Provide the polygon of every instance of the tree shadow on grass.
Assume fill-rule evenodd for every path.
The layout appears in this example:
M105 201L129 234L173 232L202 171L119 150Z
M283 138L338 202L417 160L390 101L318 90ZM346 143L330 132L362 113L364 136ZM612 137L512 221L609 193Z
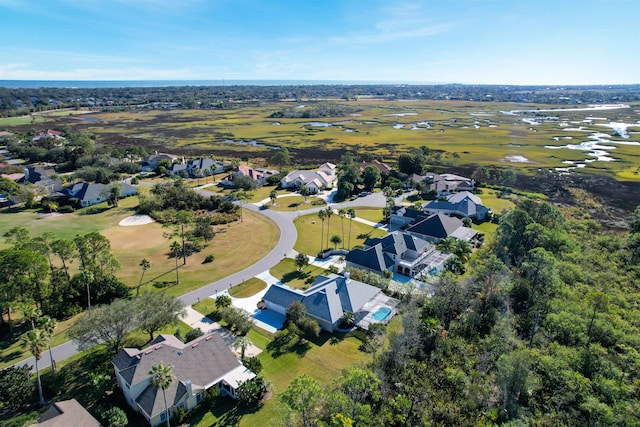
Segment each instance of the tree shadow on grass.
M283 283L287 283L298 279L300 280L309 278L309 273L302 272L300 271L293 271L287 273L283 275L281 280Z
M209 413L215 417L215 421L208 425L213 426L234 426L239 424L243 416L249 414L257 412L262 406L262 404L251 407L245 407L240 405L234 400L227 396L220 396L211 403L206 401L188 413L185 422L186 425L200 425Z

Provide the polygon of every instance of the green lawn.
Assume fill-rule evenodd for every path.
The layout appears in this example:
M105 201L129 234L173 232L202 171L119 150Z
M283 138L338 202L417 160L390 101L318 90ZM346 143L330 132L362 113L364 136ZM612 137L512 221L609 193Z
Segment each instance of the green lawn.
M296 195L294 196L290 196L278 198L275 205L271 205L271 200L266 205L270 209L280 211L291 211L304 210L309 209L314 207L326 205L326 203L321 199L317 197L310 196L306 197L306 202L304 197Z
M290 258L286 258L270 269L270 273L287 285L294 288L303 289L307 289L319 274L326 274L328 270L312 265L308 265L301 270L303 271L298 271L294 260Z
M365 219L376 223L381 221L384 219L383 215L382 208L362 207L355 208L357 217Z
M196 427L238 425L247 427L269 425L277 419L284 409L277 396L285 391L289 383L296 377L303 374L308 374L325 386L330 385L341 373L345 369L353 365L364 363L369 360L369 356L359 351L361 341L351 334L334 334L322 333L320 338L302 345L292 345L280 351L263 351L258 357L263 366L262 375L271 382L273 393L272 397L256 410L244 410L236 407L227 399L219 399L217 405L210 409L200 408L195 410L189 417L190 424ZM248 338L259 347L266 348L271 338L252 329Z
M483 194L479 195L483 203L483 205L491 209L495 213L499 214L504 211L509 210L515 208L515 204L510 200L498 197L499 190L487 189L483 189Z
M229 289L229 295L235 298L246 298L254 295L262 290L266 288L267 284L262 280L254 277L238 285L234 286Z
M363 243L366 238L371 237L383 237L386 233L384 230L375 228L365 224L355 221L351 221L347 218L342 219L336 214L332 215L330 222L330 229L327 233L328 226L326 219L322 227L323 222L318 218L317 214L309 214L297 218L294 222L298 233L298 237L294 249L299 252L315 256L321 250L321 237L324 237L322 249L335 248L331 241L327 246L327 234L329 234L329 239L333 235L338 235L342 237L342 224L344 224L344 234L343 243L338 245L338 249L344 245L346 249L349 244L349 230L351 222L351 247ZM322 230L324 227L324 236Z

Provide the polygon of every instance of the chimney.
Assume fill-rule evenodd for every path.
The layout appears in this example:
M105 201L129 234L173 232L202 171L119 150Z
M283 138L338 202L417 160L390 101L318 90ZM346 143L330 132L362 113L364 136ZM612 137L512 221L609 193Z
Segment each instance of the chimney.
M187 397L191 397L193 395L192 384L190 379L187 379L185 382L186 389L187 393Z

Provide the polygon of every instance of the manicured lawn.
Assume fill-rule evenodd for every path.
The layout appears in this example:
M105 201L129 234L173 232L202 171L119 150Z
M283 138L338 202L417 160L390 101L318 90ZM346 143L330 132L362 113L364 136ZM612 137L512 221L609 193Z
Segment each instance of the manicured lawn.
M360 207L355 208L357 217L365 219L376 223L381 221L384 219L383 215L382 208Z
M487 188L483 189L483 194L479 195L483 203L483 205L491 209L495 213L499 214L506 210L515 209L515 204L510 200L497 197L499 191Z
M332 215L330 222L330 229L328 233L327 220L325 219L323 228L323 222L318 218L317 214L309 214L297 218L294 222L298 233L298 237L294 249L302 253L315 256L321 250L321 237L324 237L322 249L335 248L331 241L327 246L327 234L329 234L329 240L332 235L338 235L342 237L342 225L344 222L344 234L343 243L338 245L338 249L344 245L346 249L349 244L349 232L350 222L348 218L344 218L343 222L337 214ZM363 243L366 238L371 237L381 237L386 234L384 230L375 228L356 221L351 221L351 247ZM324 227L324 236L322 230Z
M328 270L312 265L307 265L302 271L298 271L294 260L290 258L286 258L270 269L270 273L275 277L281 280L285 284L293 288L304 289L308 288L319 274L326 274Z
M477 225L475 224L472 225L472 228L488 235L490 235L494 234L497 229L498 226L499 225L488 221Z
M361 341L352 335L322 333L320 338L302 345L292 345L279 351L264 350L258 357L263 366L262 375L271 382L273 393L272 397L259 408L253 411L236 408L226 399L220 399L215 407L208 410L203 409L193 413L189 419L194 426L202 427L209 426L222 426L239 424L247 427L269 425L279 417L284 408L278 397L295 377L306 374L316 379L321 385L326 386L332 383L341 373L345 369L353 365L365 363L369 360L370 356L359 351ZM249 335L250 340L260 347L267 347L264 334L252 330Z
M267 205L270 209L280 211L292 211L309 209L314 207L326 205L324 201L318 197L308 196L305 202L305 198L301 196L296 195L294 196L290 196L278 198L275 205L271 205L271 201L268 202Z
M299 375L306 374L314 378L323 386L330 385L341 373L345 369L353 365L367 362L370 356L359 351L360 340L351 335L334 334L335 340L329 333L322 333L320 339L293 347L279 356L276 352L265 351L258 356L263 366L263 375L272 383L273 395L257 412L244 415L240 422L240 426L268 425L270 420L274 420L282 413L283 405L278 399L278 395L285 391L290 382Z
M262 280L254 277L238 285L234 286L229 289L229 295L236 298L246 298L254 295L262 290L266 288L267 284Z

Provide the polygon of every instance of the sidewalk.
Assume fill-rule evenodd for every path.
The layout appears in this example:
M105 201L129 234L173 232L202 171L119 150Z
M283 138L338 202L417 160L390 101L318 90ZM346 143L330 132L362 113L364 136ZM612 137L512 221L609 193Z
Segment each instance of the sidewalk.
M181 320L193 328L200 328L205 334L210 333L219 333L223 338L225 342L238 357L239 353L232 347L237 338L234 334L229 331L216 322L203 315L189 306L190 307L185 307L186 314ZM245 357L252 357L261 353L263 350L252 344L245 349Z

